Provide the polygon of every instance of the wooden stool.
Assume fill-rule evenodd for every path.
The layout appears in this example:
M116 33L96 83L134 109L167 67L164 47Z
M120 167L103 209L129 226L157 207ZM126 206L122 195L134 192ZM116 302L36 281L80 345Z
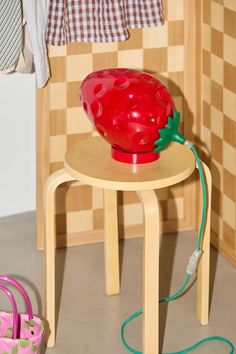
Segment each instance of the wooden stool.
M167 187L182 181L189 177L196 168L195 161L193 154L187 147L174 143L166 150L162 152L159 160L152 163L134 165L117 162L111 158L111 147L99 136L82 141L65 154L65 168L50 176L45 187L45 242L46 264L46 315L51 331L48 341L48 347L54 346L55 342L55 238L56 234L55 225L55 189L64 182L77 180L84 184L102 188L104 192L104 217L106 294L110 295L118 294L120 290L118 242L117 199L117 191L136 191L143 205L145 227L144 244L144 261L143 336L143 354L159 354L159 305L158 301L159 295L159 212L158 201L154 190L160 188ZM197 316L201 324L206 325L208 321L209 303L209 262L210 240L210 222L211 178L209 169L203 164L207 181L208 191L208 211L203 246L203 251L198 270L198 285Z

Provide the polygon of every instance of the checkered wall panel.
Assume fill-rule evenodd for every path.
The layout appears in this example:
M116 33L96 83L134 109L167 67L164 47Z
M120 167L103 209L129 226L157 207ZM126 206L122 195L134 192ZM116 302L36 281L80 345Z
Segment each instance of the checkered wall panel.
M202 80L202 115L201 134L202 140L210 154L208 165L209 164L212 172L213 184L212 219L212 241L230 260L236 263L236 24L236 2L233 0L203 0L202 48L203 67Z
M117 43L73 43L60 47L49 46L49 52L51 71L52 76L48 85L48 93L49 97L48 110L49 127L48 146L49 150L48 159L48 173L52 173L62 167L65 151L75 143L92 135L93 129L81 106L79 99L79 91L81 83L85 76L95 70L111 67L121 67L141 69L155 75L168 87L173 96L177 110L181 111L182 121L184 127L184 53L185 49L184 42L184 0L163 0L166 24L161 27L130 30L130 37L128 41ZM59 235L80 233L103 229L102 194L100 190L86 186L74 186L69 188L67 184L58 190L57 201L57 224ZM177 220L184 220L184 227L191 227L185 215L186 207L184 199L184 184L167 189L158 192L163 220L169 223L168 230L176 230ZM119 193L119 203L120 222L127 226L141 225L143 221L141 207L137 196L132 192Z

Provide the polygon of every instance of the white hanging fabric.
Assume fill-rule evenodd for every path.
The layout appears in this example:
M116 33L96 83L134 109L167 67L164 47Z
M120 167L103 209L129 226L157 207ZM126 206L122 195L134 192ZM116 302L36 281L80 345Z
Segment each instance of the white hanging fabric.
M48 7L49 5L48 0L23 0L23 8L25 19L28 29L30 44L32 53L34 58L34 62L36 77L37 87L43 87L46 83L50 76L49 63L48 64L47 50L45 40L46 29L47 25L48 13Z
M26 23L24 23L23 30L23 36L22 51L21 51L17 65L15 69L16 72L23 73L30 73L34 72L34 58L32 53L29 35L28 27Z

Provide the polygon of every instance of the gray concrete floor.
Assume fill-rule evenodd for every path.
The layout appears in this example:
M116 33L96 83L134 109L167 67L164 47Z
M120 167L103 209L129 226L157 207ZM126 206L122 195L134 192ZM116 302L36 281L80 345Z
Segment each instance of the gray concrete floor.
M142 306L141 292L142 282L142 239L135 239L120 243L121 271L121 295L110 297L105 296L103 244L96 244L57 250L57 290L58 314L57 341L55 349L46 350L46 354L93 354L97 353L102 354L128 353L122 346L119 336L119 327L123 320ZM214 335L223 335L232 341L236 347L236 269L212 248L211 261L211 301L210 322L208 326L202 327L195 318L196 291L196 278L192 278L192 285L187 293L179 299L167 304L160 305L161 318L160 323L161 352L173 352L182 349L207 336ZM35 314L42 315L43 273L43 252L36 252L35 241L35 222L33 212L0 219L0 272L15 276L22 281L32 298ZM160 287L161 297L173 292L182 284L188 259L196 247L196 232L184 232L178 235L167 235L161 239L161 259L160 263L161 277ZM126 337L129 343L141 351L141 319L137 319L127 328ZM225 344L219 343L210 343L198 349L194 353L224 354L229 352ZM0 302L2 309L9 309L7 302L2 294ZM23 302L19 301L20 311L24 309Z

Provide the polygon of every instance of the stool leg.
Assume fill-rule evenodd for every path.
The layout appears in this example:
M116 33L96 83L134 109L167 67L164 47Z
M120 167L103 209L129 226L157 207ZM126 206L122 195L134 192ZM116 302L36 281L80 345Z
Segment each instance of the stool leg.
M211 174L209 169L203 162L202 165L204 169L206 179L208 196L208 205L206 225L204 235L202 247L203 251L199 264L198 269L197 292L197 317L202 325L207 325L209 317L209 289L210 267L210 245L211 213L211 195L212 183ZM200 205L202 205L202 200L200 200Z
M119 248L118 227L117 204L117 191L113 190L107 190L105 189L103 193L104 195L104 239L105 261L105 267L106 287L106 291L107 295L114 295L120 293L119 260Z
M55 218L55 193L58 186L65 182L75 180L67 172L63 169L56 172L49 177L45 185L44 194L44 207L45 227L45 231L44 235L45 239L45 316L48 322L49 328L47 343L47 347L53 347L55 344L55 253L56 241Z
M137 192L143 205L145 229L144 242L144 282L143 297L144 295L143 304L143 354L159 354L159 208L157 198L153 189L149 191L143 191Z

